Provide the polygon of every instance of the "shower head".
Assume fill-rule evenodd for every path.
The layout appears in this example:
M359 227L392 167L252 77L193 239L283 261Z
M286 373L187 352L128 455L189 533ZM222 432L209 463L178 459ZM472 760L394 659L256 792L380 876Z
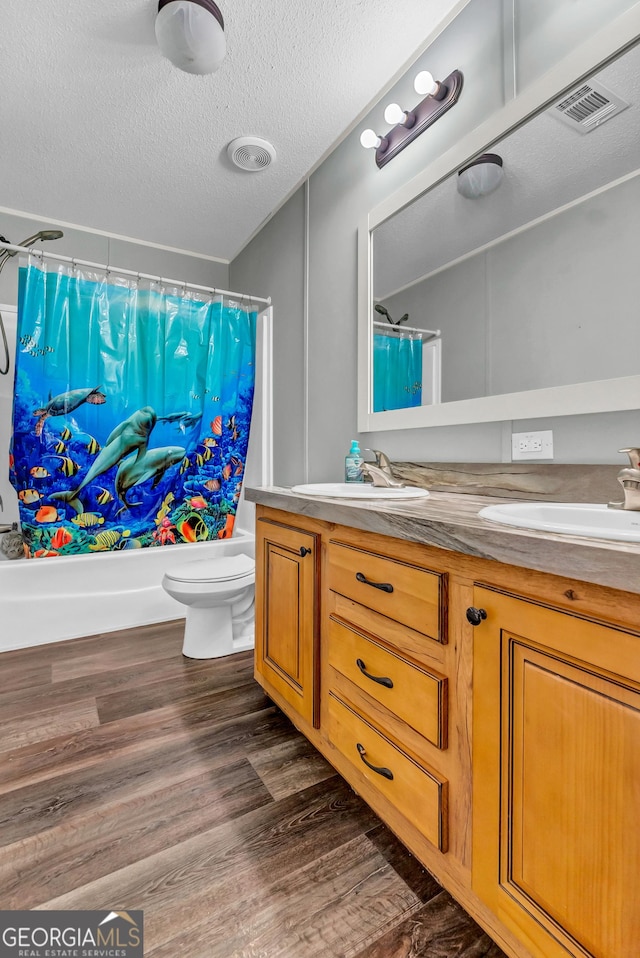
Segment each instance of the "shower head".
M57 240L63 236L62 230L42 230L17 244L22 247L29 247L39 241ZM0 272L8 258L15 256L18 251L5 249L0 251ZM4 242L8 242L4 236L0 236L0 240Z
M59 230L42 230L26 239L18 244L23 247L28 247L39 241L57 240L63 236L63 232Z

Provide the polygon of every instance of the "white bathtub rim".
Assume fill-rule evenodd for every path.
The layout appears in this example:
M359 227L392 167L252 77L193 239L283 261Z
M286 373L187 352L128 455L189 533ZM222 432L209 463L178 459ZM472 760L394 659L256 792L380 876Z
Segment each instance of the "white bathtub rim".
M0 651L8 651L183 619L184 607L165 592L161 585L163 574L187 561L211 557L212 553L234 555L243 552L255 557L255 535L239 530L237 534L228 539L199 543L124 552L72 556L53 559L7 561L0 566L0 613L3 625L0 637Z

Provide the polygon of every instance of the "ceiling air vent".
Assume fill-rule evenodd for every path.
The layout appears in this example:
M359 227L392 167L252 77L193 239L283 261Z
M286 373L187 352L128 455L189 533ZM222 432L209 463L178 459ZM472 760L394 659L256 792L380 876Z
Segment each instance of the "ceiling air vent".
M582 133L588 133L628 107L627 103L600 84L592 81L588 81L566 95L559 101L551 107L549 112L568 125Z
M234 164L241 169L250 172L258 172L269 166L276 159L276 152L273 146L267 141L261 138L252 136L242 136L230 142L227 148L228 156Z

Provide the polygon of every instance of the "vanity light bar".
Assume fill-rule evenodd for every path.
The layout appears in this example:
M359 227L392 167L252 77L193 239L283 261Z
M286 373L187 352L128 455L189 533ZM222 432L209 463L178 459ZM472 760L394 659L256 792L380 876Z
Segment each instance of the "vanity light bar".
M420 93L422 89L432 90L410 111L404 111L392 103L386 112L389 123L397 117L399 122L384 136L379 136L372 130L365 130L361 136L361 144L367 148L375 148L376 165L381 168L457 103L463 86L463 75L459 70L455 70L442 81L434 81L426 71L420 73L416 79L416 87ZM424 81L427 76L432 83Z

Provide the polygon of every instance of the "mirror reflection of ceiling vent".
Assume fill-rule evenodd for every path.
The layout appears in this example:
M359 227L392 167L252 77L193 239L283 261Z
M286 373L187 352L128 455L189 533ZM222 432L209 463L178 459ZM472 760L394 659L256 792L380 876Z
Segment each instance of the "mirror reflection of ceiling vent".
M593 81L588 81L566 95L551 107L549 112L568 125L582 133L588 133L627 108L629 104L624 101L601 84Z

